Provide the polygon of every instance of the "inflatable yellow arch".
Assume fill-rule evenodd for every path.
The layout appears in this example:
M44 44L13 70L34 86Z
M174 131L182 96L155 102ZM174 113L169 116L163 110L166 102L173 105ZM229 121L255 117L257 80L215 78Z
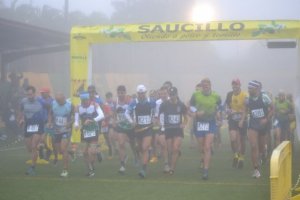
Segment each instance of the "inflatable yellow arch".
M78 93L86 88L92 81L92 73L91 58L92 54L90 50L91 45L96 44L112 43L131 42L150 42L173 41L230 40L249 40L272 39L289 39L291 38L300 39L300 21L298 20L290 21L284 20L271 20L269 21L226 21L203 23L169 23L147 24L123 25L111 25L79 27L73 27L71 33L71 49L70 53L71 73L71 98L74 103L79 103Z

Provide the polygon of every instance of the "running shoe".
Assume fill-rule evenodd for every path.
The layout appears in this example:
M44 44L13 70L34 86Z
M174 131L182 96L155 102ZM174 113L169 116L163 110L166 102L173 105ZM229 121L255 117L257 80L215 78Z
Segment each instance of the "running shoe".
M125 173L125 169L126 170L124 166L121 166L118 172L122 175L126 174Z
M139 174L138 172L139 177L143 179L144 178L146 177L146 173L143 169L141 170L140 170Z
M163 173L164 172L165 173L169 173L170 172L170 168L168 164L165 164L164 169Z
M255 178L260 178L261 176L261 175L258 169L255 169L253 172L252 177Z
M208 180L208 169L203 169L202 179L204 180Z
M31 176L35 176L36 174L35 170L32 166L28 168L25 174Z
M93 170L91 170L85 175L90 178L95 176L95 171Z
M67 170L63 170L61 174L60 173L60 177L64 177L62 178L68 177L68 171Z
M235 153L232 163L232 167L235 168L237 168L238 160L239 157L237 153Z
M173 175L174 174L174 170L169 170L169 175Z

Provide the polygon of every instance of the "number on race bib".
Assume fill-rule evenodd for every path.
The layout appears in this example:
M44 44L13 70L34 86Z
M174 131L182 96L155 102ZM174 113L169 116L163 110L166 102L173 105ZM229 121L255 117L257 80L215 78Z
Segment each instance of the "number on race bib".
M28 125L27 128L27 132L31 133L35 133L38 132L39 127L40 126L36 124L34 125Z
M171 124L179 124L180 122L180 115L168 115L168 122Z
M67 118L65 117L56 117L55 120L55 124L58 126L66 126L67 122Z
M205 123L197 122L197 131L209 131L209 123Z
M253 118L261 118L265 116L264 111L262 108L260 109L256 109L251 111L252 113Z
M151 117L148 115L144 116L138 116L138 124L141 125L147 125L151 124Z
M87 130L83 130L83 137L85 138L89 138L97 136L96 135L96 131L94 130L91 131Z

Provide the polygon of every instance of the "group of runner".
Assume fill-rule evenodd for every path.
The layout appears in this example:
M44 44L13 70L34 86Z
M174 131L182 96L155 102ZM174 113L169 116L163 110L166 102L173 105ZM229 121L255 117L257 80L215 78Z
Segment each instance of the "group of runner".
M70 150L70 140L73 128L80 131L82 140L86 145L83 151L83 155L87 168L86 176L91 177L95 176L95 162L102 160L99 142L99 135L103 133L108 149L108 159L112 158L114 149L119 155L120 165L118 171L121 175L126 173L126 164L128 157L125 144L129 144L135 164L139 167L138 175L142 178L146 178L148 162L159 152L164 163L163 172L171 175L175 173L177 161L181 154L181 146L184 135L184 131L190 118L192 122L192 132L196 139L199 147L199 154L202 170L202 179L207 180L214 141L218 138L223 117L225 112L227 117L231 146L233 154L233 168L243 168L244 162L246 137L249 141L253 168L253 178L261 177L260 170L261 163L266 160L268 153L272 148L271 142L271 130L274 130L275 146L284 140L291 140L295 126L295 118L292 97L286 95L281 91L277 97L273 99L270 95L262 90L262 84L256 80L248 82L248 92L241 91L241 83L239 79L232 80L232 90L227 95L224 105L222 104L220 95L212 90L210 79L204 78L197 86L188 103L184 103L180 100L177 88L167 80L156 93L151 93L147 97L147 88L142 83L136 87L136 95L132 96L128 95L125 85L119 85L116 92L118 97L114 101L111 91L105 95L105 100L101 99L97 93L95 86L89 86L87 91L79 93L80 105L74 105L61 93L57 93L53 100L48 89L44 88L40 90L42 96L36 97L36 88L29 86L26 90L26 96L21 103L21 111L18 118L19 124L24 126L24 135L27 148L31 155L32 164L25 173L34 176L37 159L43 152L38 149L47 148L45 159L49 159L50 151L45 140L45 132L52 133L52 139L54 158L56 163L58 153L62 154L63 168L60 177L69 177L69 155L73 155L77 152Z

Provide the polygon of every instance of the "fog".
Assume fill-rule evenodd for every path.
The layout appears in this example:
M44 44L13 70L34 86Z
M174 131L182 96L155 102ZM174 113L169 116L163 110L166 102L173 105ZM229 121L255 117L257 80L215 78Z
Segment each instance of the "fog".
M166 80L170 81L178 88L180 97L184 100L188 100L194 90L195 86L202 78L207 77L211 79L212 83L212 89L221 95L223 100L228 91L231 90L231 80L238 77L242 83L242 88L246 90L248 81L255 79L262 82L264 90L269 91L276 95L279 90L283 90L289 93L296 93L297 69L298 58L297 49L268 49L266 45L267 40L260 40L258 41L209 41L173 42L130 43L120 44L101 45L93 46L93 60L92 62L94 75L93 80L94 84L97 85L99 92L103 94L108 91L115 92L117 85L124 84L127 86L129 93L134 93L137 84L145 84L149 90L158 89Z
M129 43L97 45L93 46L93 82L102 96L108 91L115 93L116 87L120 84L126 84L129 93L134 93L137 84L145 84L149 90L158 88L167 80L171 81L178 88L181 98L186 101L192 93L196 84L204 77L212 79L212 88L224 98L225 94L231 89L230 83L233 78L240 78L243 89L247 89L248 81L254 79L262 81L264 90L272 92L275 96L280 89L295 94L299 62L297 49L267 49L266 40L258 41L209 41ZM251 1L219 0L208 1L198 0L152 0L111 0L108 4L107 0L85 0L85 6L82 6L82 1L69 1L69 9L64 3L68 1L40 0L0 0L0 16L30 24L69 33L72 26L108 24L131 24L142 23L190 21L192 8L198 3L210 3L214 10L213 20L237 20L300 19L300 0L267 0L263 1L255 0ZM54 90L62 90L69 94L69 53L58 53L28 56L8 64L8 72L15 71L21 72L46 73L50 76L49 80Z

